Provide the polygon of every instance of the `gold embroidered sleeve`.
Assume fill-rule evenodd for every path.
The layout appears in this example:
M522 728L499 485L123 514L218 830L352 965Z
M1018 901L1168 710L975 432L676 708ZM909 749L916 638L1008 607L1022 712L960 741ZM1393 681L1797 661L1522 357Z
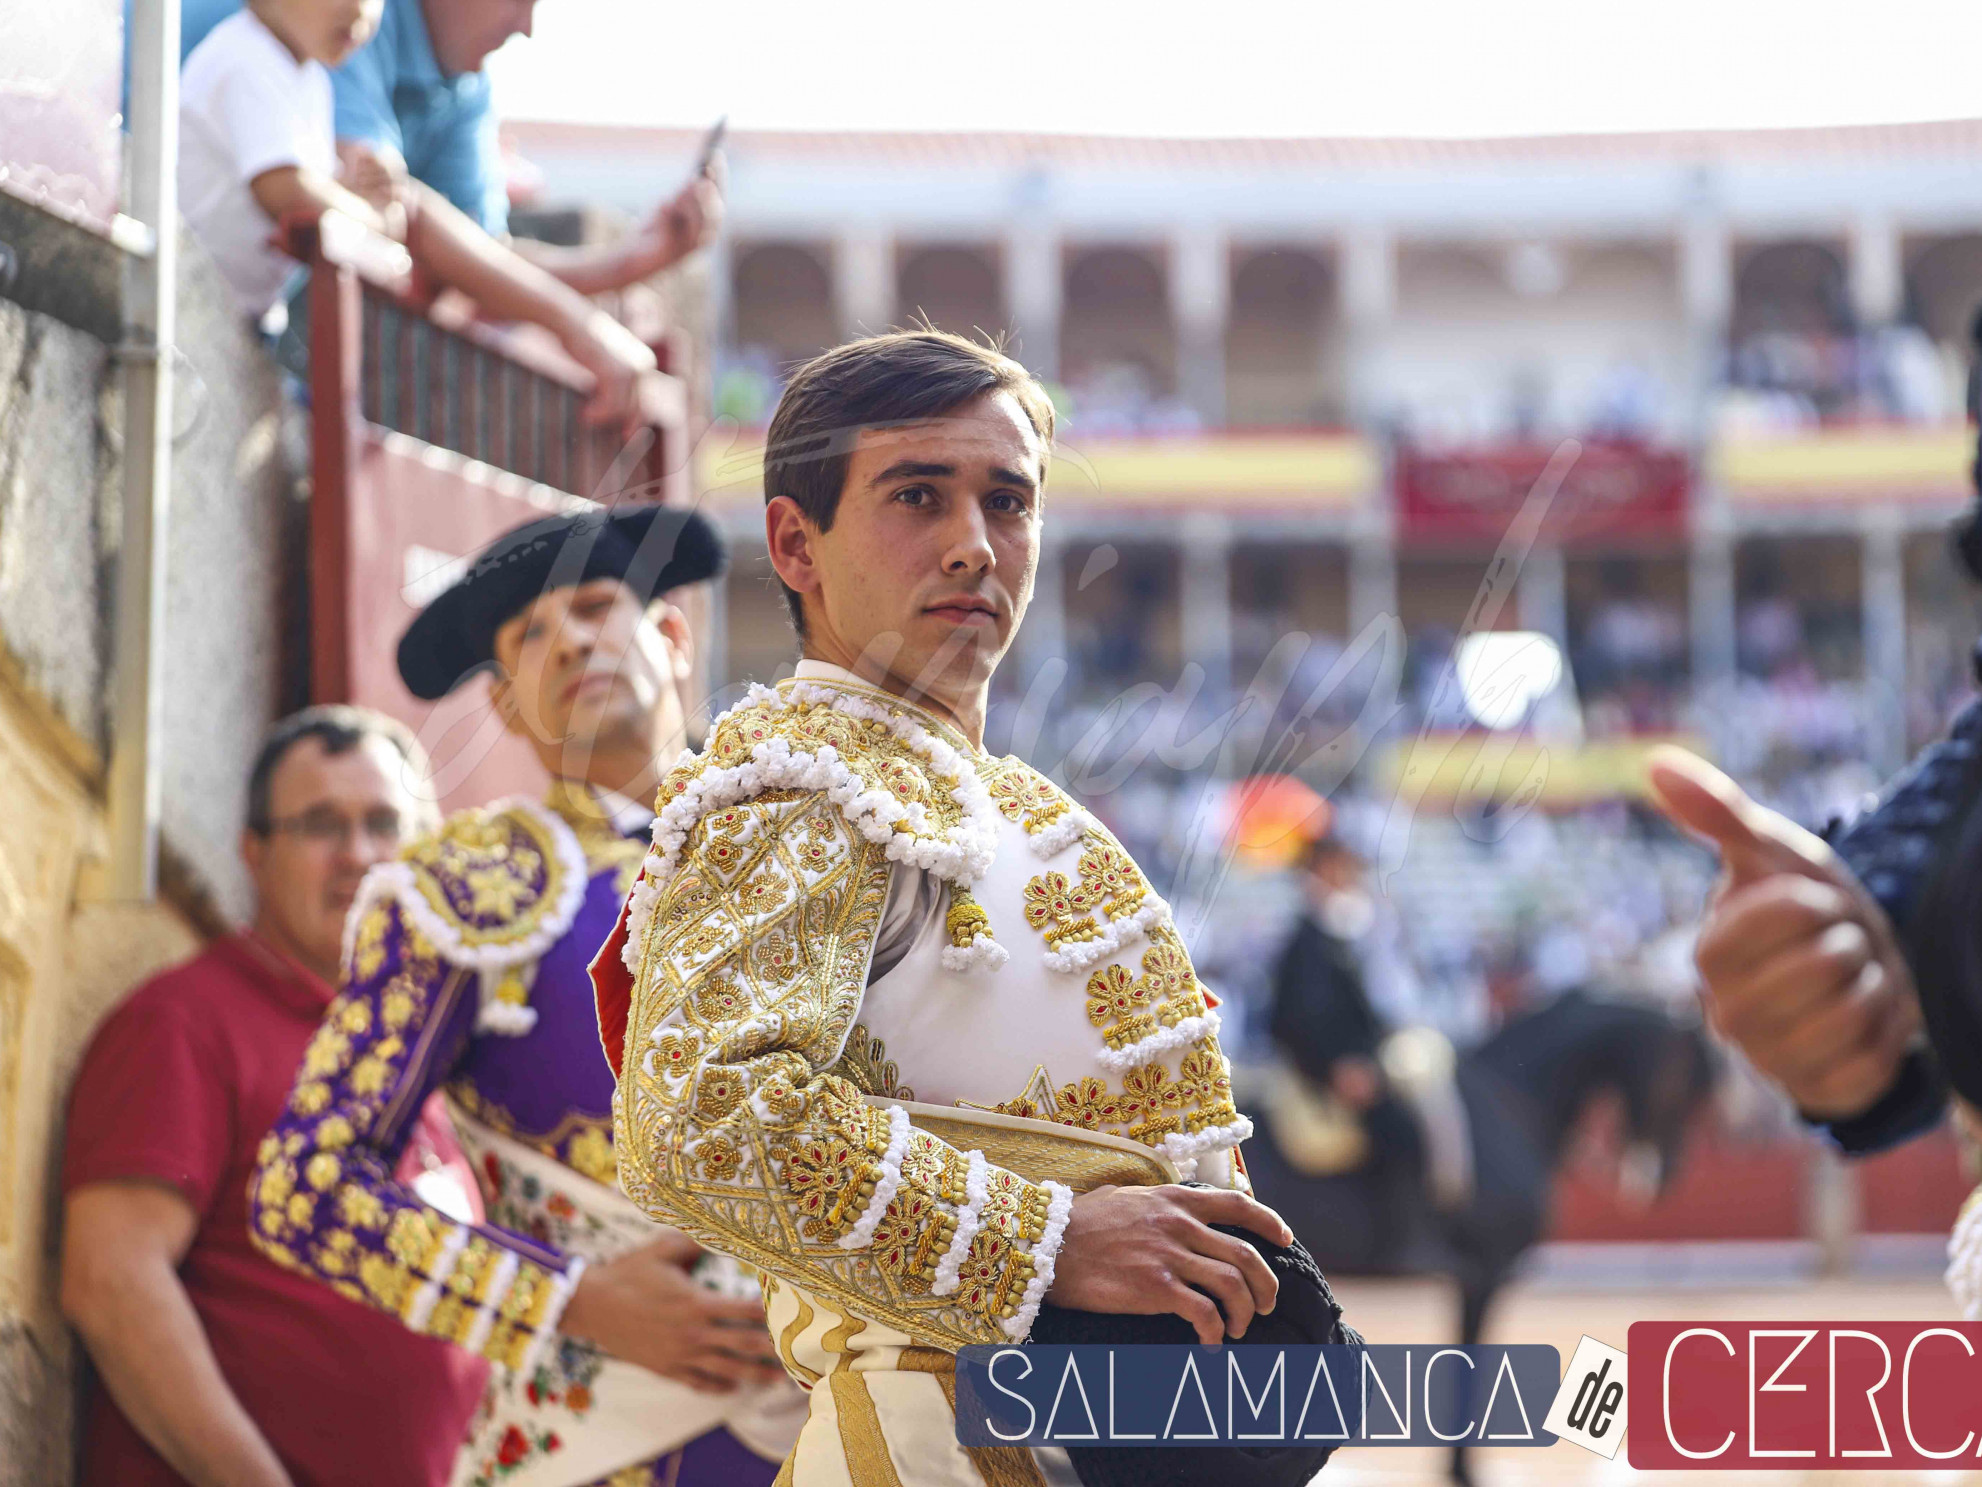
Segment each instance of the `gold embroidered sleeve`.
M473 975L448 963L393 898L362 907L342 988L308 1046L287 1106L261 1145L248 1196L251 1237L275 1263L312 1276L350 1298L396 1316L413 1330L450 1341L511 1367L521 1367L548 1338L583 1265L573 1258L498 1228L461 1223L428 1205L393 1176L420 1106L444 1077L474 1018Z
M848 1080L825 1072L840 1056L858 1014L891 869L883 848L860 835L824 794L777 790L703 816L688 835L675 870L660 892L635 979L615 1115L621 1185L649 1214L821 1297L943 1348L1024 1338L1050 1279L1072 1194L1056 1184L1033 1184L914 1127L901 1107L870 1106Z

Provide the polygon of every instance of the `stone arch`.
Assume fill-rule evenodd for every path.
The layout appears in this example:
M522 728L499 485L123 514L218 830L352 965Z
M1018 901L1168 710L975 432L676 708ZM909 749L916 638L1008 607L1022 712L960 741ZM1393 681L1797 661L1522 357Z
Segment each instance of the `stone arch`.
M1919 326L1935 341L1967 348L1971 326L1982 303L1982 234L1970 233L1930 241L1913 256L1906 273L1906 317Z
M834 314L832 285L823 249L802 243L774 242L739 247L734 261L732 285L735 343L740 348L763 348L782 366L809 358L840 340Z
M1819 240L1795 240L1756 246L1742 256L1736 275L1731 327L1735 339L1772 332L1796 334L1844 333L1853 326L1847 272L1842 254L1836 246Z
M1153 393L1164 396L1175 390L1176 337L1168 302L1165 268L1152 253L1134 248L1102 247L1076 251L1067 266L1062 314L1061 366L1067 381L1073 383L1106 373L1110 368L1135 368Z
M939 329L967 336L996 335L1008 327L1009 320L993 255L986 250L962 246L932 246L906 250L901 259L897 275L896 324L905 326L926 320Z
M1265 247L1241 251L1233 263L1226 340L1226 397L1229 422L1236 425L1288 425L1338 421L1340 414L1333 392L1328 353L1333 325L1334 280L1330 268L1319 253L1297 248Z

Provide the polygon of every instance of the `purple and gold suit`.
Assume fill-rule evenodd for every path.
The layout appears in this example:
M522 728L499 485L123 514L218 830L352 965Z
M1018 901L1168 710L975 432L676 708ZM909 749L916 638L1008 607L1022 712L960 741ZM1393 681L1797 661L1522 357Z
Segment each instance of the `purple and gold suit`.
M587 965L609 933L646 849L644 839L623 837L588 790L559 782L543 804L522 799L460 814L369 876L348 921L342 986L307 1052L287 1109L264 1143L250 1196L256 1243L278 1263L313 1274L349 1298L393 1313L415 1330L479 1352L501 1367L482 1420L456 1467L455 1482L565 1487L584 1482L767 1482L796 1429L796 1391L703 1397L556 1333L558 1319L585 1266L656 1239L659 1231L618 1193L612 1123L613 1076L601 1050ZM440 1211L391 1175L421 1104L444 1089L483 1191L490 1223L478 1226Z

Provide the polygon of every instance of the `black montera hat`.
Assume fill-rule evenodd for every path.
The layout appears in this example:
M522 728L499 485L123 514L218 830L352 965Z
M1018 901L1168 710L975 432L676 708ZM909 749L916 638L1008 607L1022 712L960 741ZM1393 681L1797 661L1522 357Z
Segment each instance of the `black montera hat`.
M726 557L725 544L714 526L696 511L641 502L536 520L503 534L473 559L466 572L423 609L404 634L397 649L397 668L408 689L421 699L436 700L494 660L495 631L533 599L548 590L606 577L618 578L645 599L722 572Z
M1067 1447L1067 1454L1083 1487L1302 1487L1324 1466L1335 1447L1304 1445L1291 1446L1175 1448L1156 1450L1125 1446ZM1342 1311L1316 1262L1298 1239L1285 1248L1237 1226L1212 1225L1218 1231L1247 1241L1264 1259L1280 1284L1274 1311L1254 1317L1243 1340L1226 1346L1336 1344L1363 1345L1364 1339L1342 1320ZM1176 1315L1100 1314L1042 1304L1028 1339L1040 1344L1196 1344L1196 1328Z

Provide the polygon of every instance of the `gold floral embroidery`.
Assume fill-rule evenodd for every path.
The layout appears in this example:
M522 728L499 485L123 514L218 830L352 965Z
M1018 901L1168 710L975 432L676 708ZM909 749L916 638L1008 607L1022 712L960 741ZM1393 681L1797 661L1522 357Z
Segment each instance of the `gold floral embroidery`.
M414 1283L414 1278L404 1265L395 1263L384 1255L369 1252L359 1261L359 1277L366 1291L376 1304L393 1313L402 1312L409 1298L408 1294Z
M1057 822L1073 804L1045 779L1022 766L1001 771L988 782L988 791L1001 813L1009 820L1022 823L1027 833L1034 836Z
M420 1210L403 1208L395 1215L386 1239L387 1249L400 1261L423 1274L429 1273L435 1260L445 1247L447 1233L452 1226L438 1216Z
M576 1172L606 1186L616 1186L617 1165L608 1129L595 1124L586 1124L573 1135L565 1150L565 1160Z
M703 1045L700 1035L692 1031L669 1031L656 1042L655 1064L657 1068L674 1077L681 1077L691 1072Z
M338 1193L337 1212L341 1220L352 1228L375 1230L383 1228L385 1220L385 1209L378 1197L366 1189L348 1184Z
M919 762L907 755L897 754L881 761L875 770L881 782L905 805L925 804L930 801L934 794L927 776Z
M1110 919L1120 919L1132 915L1140 908L1148 890L1140 872L1125 851L1108 842L1091 840L1081 856L1078 869L1089 904L1098 904Z
M1048 1212L1048 1199L1043 1191L1025 1183L1009 1172L994 1172L988 1176L986 1201L980 1210L980 1223L986 1229L1010 1238L1036 1239L1044 1230Z
M389 1031L397 1032L405 1027L412 1016L415 1004L411 995L401 987L393 986L388 988L382 996L381 1015L383 1026Z
M1033 1267L1029 1257L1015 1252L1011 1240L1000 1234L981 1230L974 1238L959 1271L958 1299L965 1305L993 1316L1008 1316L1016 1309L1017 1299L1030 1279Z
M1166 925L1154 928L1150 934L1150 945L1143 953L1141 964L1153 1002L1159 1009L1159 1020L1167 1027L1187 1017L1202 1016L1208 1009L1185 948L1173 929Z
M884 1043L873 1038L864 1025L855 1024L849 1034L845 1048L831 1071L846 1078L865 1094L914 1101L914 1091L900 1084L898 1064L886 1058Z
M321 1028L306 1050L303 1068L307 1076L320 1079L342 1071L350 1057L351 1047L349 1038L334 1029Z
M474 915L485 922L514 920L521 905L538 897L534 884L546 870L544 853L519 841L509 824L517 818L494 814L483 817L468 815L450 821L448 829L409 850L407 860L429 870L435 877L458 880L466 887Z
M741 888L740 895L743 911L752 915L769 915L780 911L790 900L793 885L788 875L780 867L765 867L754 874Z
M1155 1029L1155 1020L1148 1010L1152 994L1151 979L1135 977L1128 968L1119 964L1109 964L1094 972L1088 980L1086 1010L1090 1021L1102 1031L1108 1047L1120 1049L1147 1036Z
M925 1293L933 1283L935 1270L956 1226L927 1195L911 1192L897 1194L887 1205L870 1247L877 1263L910 1292Z
M705 1179L715 1182L727 1182L733 1180L741 1170L742 1154L734 1143L723 1137L712 1137L698 1144L694 1154L695 1165Z
M737 984L732 974L724 973L694 995L690 1003L696 1016L706 1021L713 1021L744 1015L750 1008L751 1000L747 992Z
M759 975L775 984L781 985L792 981L801 973L803 957L797 937L774 931L754 948L752 956L753 966Z
M1093 911L1100 910L1109 920L1130 917L1142 907L1149 888L1131 859L1122 849L1089 833L1072 883L1063 872L1051 871L1030 879L1024 891L1026 922L1043 935L1050 950L1066 942L1083 942L1097 938L1101 932Z
M867 740L867 725L861 721L828 708L808 707L799 714L790 731L794 742L815 749L822 745L831 745L843 755L862 749Z
M704 958L723 947L727 937L723 927L717 924L703 924L690 931L675 943L680 951L694 958Z
M1230 1102L1231 1082L1229 1064L1214 1044L1207 1038L1198 1040L1182 1060L1177 1088L1180 1099L1187 1099L1200 1106Z
M841 1138L831 1137L794 1143L773 1152L780 1162L780 1177L787 1191L794 1197L803 1233L815 1239L837 1238L850 1220L849 1211L870 1174L865 1154Z
M959 1152L924 1132L911 1131L909 1147L902 1165L904 1181L914 1188L931 1192L951 1203L960 1204L966 1200L966 1163Z
M695 1109L698 1118L713 1124L726 1119L746 1097L746 1091L741 1077L730 1070L718 1067L705 1070L696 1090Z
M342 1172L342 1162L330 1152L321 1151L310 1158L304 1169L304 1177L311 1187L320 1192L326 1191L336 1184Z
M352 971L358 981L370 980L382 967L384 958L386 921L383 916L366 915L361 921L354 937Z
M1100 929L1088 911L1093 901L1080 886L1070 884L1065 874L1055 871L1032 878L1024 890L1026 922L1042 934L1049 948L1057 949L1064 941L1087 941L1098 937Z

